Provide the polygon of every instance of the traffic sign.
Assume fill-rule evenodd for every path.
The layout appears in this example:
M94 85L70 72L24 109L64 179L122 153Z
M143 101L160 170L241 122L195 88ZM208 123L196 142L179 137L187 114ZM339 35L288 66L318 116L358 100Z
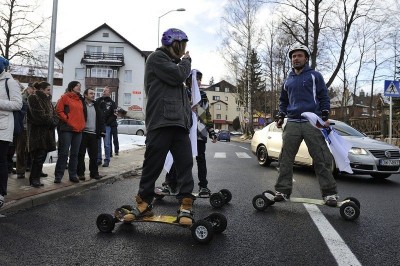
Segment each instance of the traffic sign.
M385 80L384 91L384 96L396 97L400 97L399 82L400 81Z

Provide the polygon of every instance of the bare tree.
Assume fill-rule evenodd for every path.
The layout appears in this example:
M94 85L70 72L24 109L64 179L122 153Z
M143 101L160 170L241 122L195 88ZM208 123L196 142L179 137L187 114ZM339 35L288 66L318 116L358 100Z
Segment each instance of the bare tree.
M43 47L44 40L48 40L48 35L43 32L44 26L48 18L41 17L34 11L37 9L38 5L37 1L29 0L2 0L0 3L0 53L6 58L10 60L15 59L20 62L30 63L39 61L39 62L43 61L43 55L37 53L37 47Z
M261 32L257 25L257 14L260 8L261 4L259 0L230 0L225 8L224 17L222 18L221 31L223 38L221 53L229 68L234 71L236 77L245 77L244 83L245 89L240 99L244 101L248 117L248 122L245 131L249 135L253 132L252 119L252 113L251 100L252 94L250 80L251 73L250 72L251 53L253 49L257 50L258 45L261 41Z

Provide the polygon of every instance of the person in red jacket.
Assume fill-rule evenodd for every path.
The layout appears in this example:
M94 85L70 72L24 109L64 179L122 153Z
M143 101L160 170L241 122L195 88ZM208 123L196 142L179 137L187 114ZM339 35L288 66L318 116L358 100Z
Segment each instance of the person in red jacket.
M82 133L85 127L85 122L83 104L81 98L81 84L77 81L73 81L68 84L67 91L59 100L56 107L56 111L60 119L60 122L58 128L58 158L55 169L55 178L54 183L61 183L67 163L68 155L69 152L69 162L68 167L69 179L71 182L78 183L77 173L78 155L80 145L82 137Z

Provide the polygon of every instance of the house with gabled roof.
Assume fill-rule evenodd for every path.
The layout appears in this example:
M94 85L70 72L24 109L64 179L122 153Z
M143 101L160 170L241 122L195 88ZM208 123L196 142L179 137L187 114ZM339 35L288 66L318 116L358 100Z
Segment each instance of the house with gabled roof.
M118 106L128 111L127 115L135 118L144 119L145 114L144 73L146 59L150 52L142 51L104 22L103 24L56 53L56 57L63 63L63 82L62 86L65 90L69 82L74 80L79 81L82 85L82 93L87 88L91 88L95 90L97 98L101 96L105 85L110 88L111 96ZM64 93L64 89L60 91L53 91L53 100L58 98Z
M233 120L237 117L239 117L241 122L243 119L243 108L240 101L236 86L235 86L224 80L220 81L220 82L213 84L208 87L201 87L207 94L210 104L210 111L214 125L214 129L220 129L233 130L232 127Z

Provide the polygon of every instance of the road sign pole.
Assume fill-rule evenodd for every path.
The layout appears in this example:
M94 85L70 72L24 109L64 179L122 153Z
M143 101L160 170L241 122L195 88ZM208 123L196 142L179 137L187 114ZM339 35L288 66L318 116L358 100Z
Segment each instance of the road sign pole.
M390 105L389 120L389 144L392 144L392 98L390 95Z

